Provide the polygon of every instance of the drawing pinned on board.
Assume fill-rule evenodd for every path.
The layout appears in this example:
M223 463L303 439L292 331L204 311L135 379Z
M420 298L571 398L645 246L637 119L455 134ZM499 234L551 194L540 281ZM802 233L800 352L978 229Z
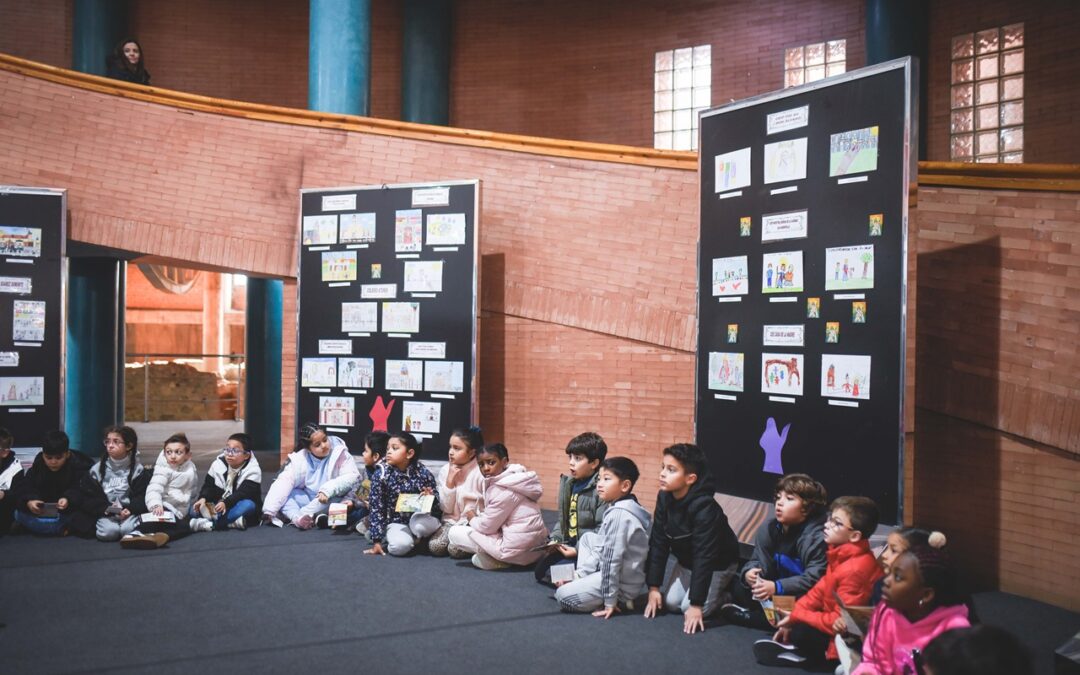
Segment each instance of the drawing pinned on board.
M303 217L302 244L306 246L315 245L336 244L338 239L338 215L314 215Z
M870 400L870 384L872 357L868 355L856 355L822 354L822 363L821 396L866 400Z
M357 279L357 255L355 251L342 252L338 251L322 252L322 281L353 281Z
M738 342L739 324L727 324L727 343L734 344Z
M852 303L852 323L866 324L867 316L867 305L866 301L856 301Z
M22 405L33 406L44 405L44 377L0 377L0 406L18 406Z
M0 225L0 256L11 256L37 258L41 256L41 229L16 226Z
M814 319L820 319L820 297L807 297L807 318Z
M376 213L369 213L341 214L340 219L340 243L372 243L376 241Z
M762 267L762 292L766 294L799 292L803 292L803 258L802 251L786 251L788 252L768 253L763 254Z
M764 145L764 184L805 179L806 175L807 137L780 141Z
M382 273L382 265L379 263L371 263L371 278L374 280L381 279Z
M422 220L422 212L418 209L396 211L395 220L395 252L417 252L422 251L422 239L423 235Z
M722 296L747 295L749 283L748 271L748 261L747 256L732 256L734 257L718 258L712 260L712 296Z
M373 427L372 431L379 432L388 432L388 419L394 406L396 399L390 399L388 405L384 403L382 396L380 394L376 399L369 413L369 416L373 423Z
M714 191L718 193L745 187L751 185L751 148L749 147L718 155L714 158L715 176L715 187Z
M709 352L708 388L712 390L739 392L744 391L744 354L727 352Z
M803 387L801 379L801 371L803 367L804 358L803 354L778 353L761 353L763 379L762 386L762 393L769 394L781 394L801 396L803 392Z
M869 217L869 236L874 237L882 236L883 230L883 214L879 213L880 214L871 214Z
M830 177L875 171L877 167L879 132L879 126L874 126L830 135Z
M775 418L769 417L766 422L765 428L760 438L759 443L765 454L762 470L763 472L781 475L785 473L782 464L782 452L787 440L791 426L790 423L784 426L782 430L778 431Z
M825 289L829 291L835 290L874 289L874 248L872 244L841 247L826 248L825 274Z
M752 218L748 216L740 218L739 227L740 237L750 237L752 233Z
M840 326L839 322L826 322L825 339L825 343L838 343L839 339Z

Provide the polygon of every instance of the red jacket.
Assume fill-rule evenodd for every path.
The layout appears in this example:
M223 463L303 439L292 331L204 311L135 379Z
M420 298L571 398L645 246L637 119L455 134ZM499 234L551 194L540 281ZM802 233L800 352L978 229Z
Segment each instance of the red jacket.
M841 614L833 591L849 606L868 605L875 582L883 573L866 540L829 547L827 554L828 564L826 573L805 595L798 599L791 614L791 621L803 623L831 636L835 635L832 625ZM834 642L830 642L826 656L830 659L838 658Z

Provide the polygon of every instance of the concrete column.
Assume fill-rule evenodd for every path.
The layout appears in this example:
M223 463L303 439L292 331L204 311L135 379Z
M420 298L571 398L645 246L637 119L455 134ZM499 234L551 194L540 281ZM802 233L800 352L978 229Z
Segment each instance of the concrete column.
M204 354L224 354L224 317L222 305L222 278L220 273L204 272L203 302L202 311L202 342L201 349ZM204 369L211 372L223 372L222 360L218 357L204 357Z
M255 449L279 451L281 446L282 336L282 321L283 285L281 281L248 277L247 281L245 338L246 368L244 379L245 419L245 432L251 436Z
M450 66L453 4L451 0L405 0L403 4L402 101L401 110L402 120L429 124L449 125Z
M74 0L72 66L77 71L104 76L106 72L106 59L118 42L125 37L128 19L127 3L115 0Z
M308 106L310 110L361 115L370 115L371 8L370 0L309 0L309 59Z
M926 159L927 119L927 107L929 11L927 0L866 0L866 44L867 66L907 56L918 58L918 70L919 90L916 95L919 102L918 129L918 152L920 161Z

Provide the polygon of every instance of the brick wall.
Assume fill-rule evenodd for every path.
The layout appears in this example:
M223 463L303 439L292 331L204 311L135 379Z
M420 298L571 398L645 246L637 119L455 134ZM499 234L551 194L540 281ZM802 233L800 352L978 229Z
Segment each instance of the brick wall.
M290 278L294 272L298 188L479 178L482 184L481 421L493 439L506 440L515 459L539 469L551 506L567 439L590 428L608 436L613 453L628 454L643 466L642 496L655 488L656 459L662 446L692 436L697 176L689 171L551 157L222 117L115 98L0 71L1 144L10 160L0 164L0 184L67 186L72 238L185 261L189 265ZM921 368L919 393L929 407L952 374L983 367L980 390L1001 389L1001 383L1054 383L1031 354L1023 360L1023 339L1005 334L1016 317L990 320L1016 303L1041 313L1032 326L1077 321L1076 261L1058 248L1041 249L1035 243L1075 244L1076 200L1068 195L936 189L921 190L918 252L918 351L936 371ZM947 523L974 576L1068 607L1080 608L1080 585L1031 585L1027 577L1075 578L1080 568L1076 539L1050 533L1075 533L1076 461L1062 449L978 434L920 422L908 478L916 520ZM295 283L287 281L284 296L283 446L291 446L295 384ZM1031 414L1004 407L994 423L1032 435ZM1076 373L1077 358L1063 338L1053 358L1057 373ZM986 400L958 397L953 416L972 415ZM947 323L965 312L971 317L971 331ZM964 511L941 500L971 494ZM987 536L994 544L995 558L977 555ZM997 236L1007 253L979 243ZM925 347L936 339L947 348L934 356ZM959 310L950 310L946 301L963 301ZM1032 518L1049 525L1026 529ZM981 473L994 460L998 469Z
M64 68L70 68L72 63L72 0L59 0L44 2L21 2L17 0L2 0L0 4L0 52Z

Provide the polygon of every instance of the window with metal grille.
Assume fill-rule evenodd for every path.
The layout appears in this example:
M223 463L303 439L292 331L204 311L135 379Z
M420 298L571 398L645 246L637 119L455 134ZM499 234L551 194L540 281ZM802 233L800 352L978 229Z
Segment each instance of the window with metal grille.
M1023 163L1024 79L1024 23L1018 23L956 36L951 41L951 72L950 155L953 161Z
M846 40L841 39L785 49L784 57L784 88L803 84L846 72Z
M698 113L711 106L711 45L705 45L657 52L655 56L654 97L654 147L658 149L695 150L697 146Z

